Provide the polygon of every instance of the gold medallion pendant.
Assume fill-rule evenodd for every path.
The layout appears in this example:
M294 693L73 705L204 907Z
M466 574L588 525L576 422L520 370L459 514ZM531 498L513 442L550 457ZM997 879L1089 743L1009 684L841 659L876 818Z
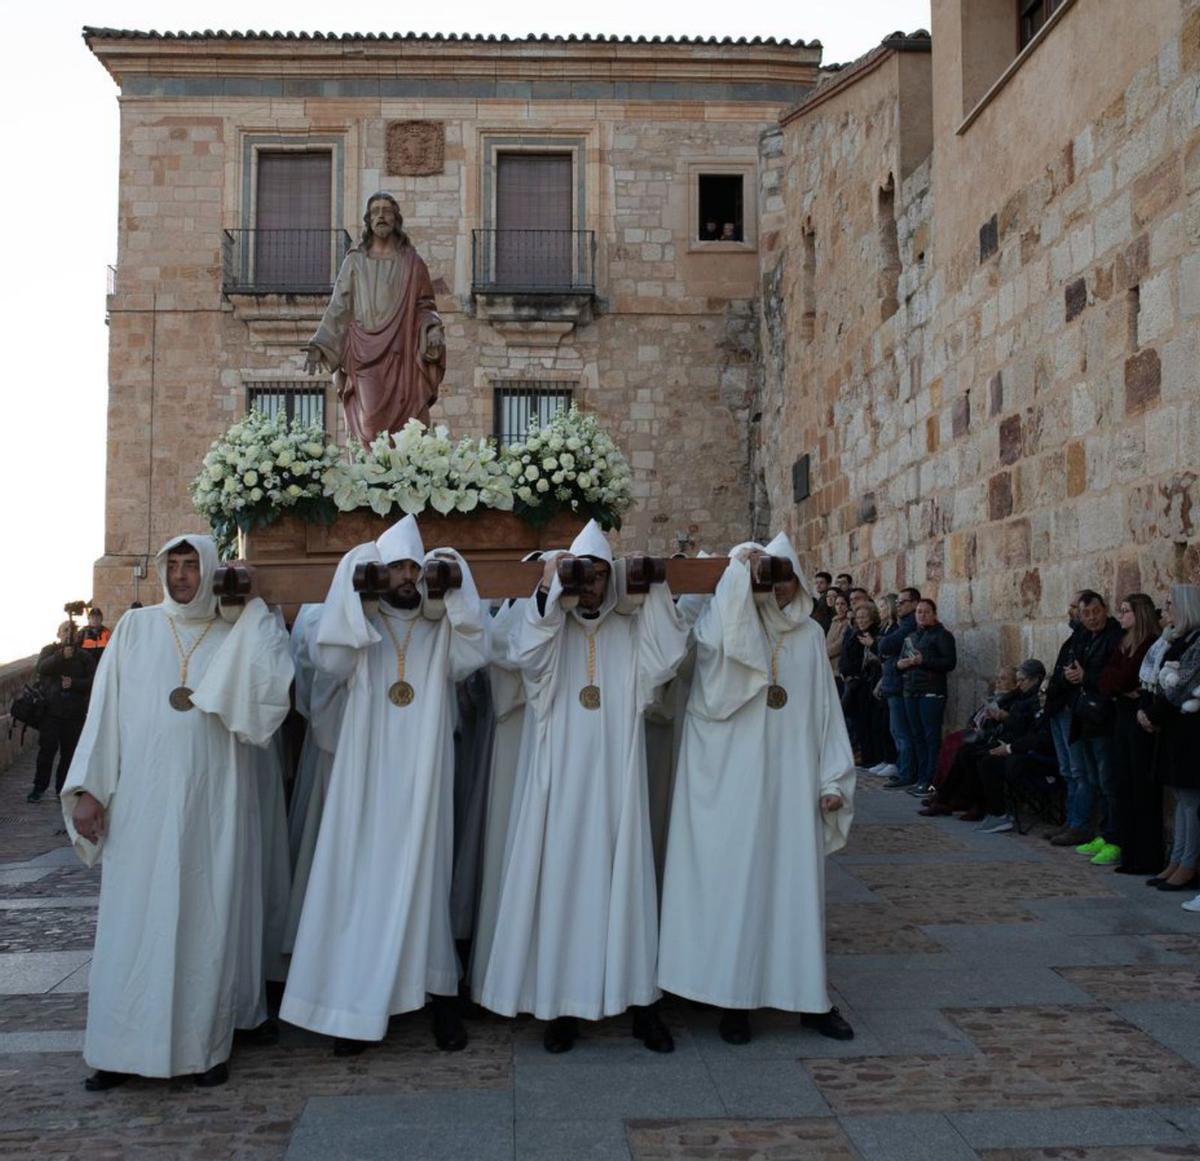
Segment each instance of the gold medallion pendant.
M600 708L601 704L601 692L599 686L593 684L589 684L581 689L579 696L580 703L585 708L591 710L596 710Z
M781 709L787 704L788 696L786 689L782 686L778 684L770 684L767 690L767 704L769 708L776 709Z
M405 680L398 680L389 687L388 696L392 704L398 707L405 707L413 702L415 695L414 687Z
M180 685L171 691L169 695L169 704L176 711L184 712L194 708L191 698L193 691L186 686Z

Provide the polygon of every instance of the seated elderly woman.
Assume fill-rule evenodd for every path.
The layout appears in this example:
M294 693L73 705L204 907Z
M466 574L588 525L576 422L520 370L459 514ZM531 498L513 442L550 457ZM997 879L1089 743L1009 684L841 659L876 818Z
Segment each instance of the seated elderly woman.
M985 818L987 805L980 780L980 764L1001 745L1023 737L1029 733L1040 707L1039 690L1045 675L1045 667L1037 659L1028 659L1015 668L1016 686L985 705L972 720L978 724L975 730L966 734L944 779L918 813L927 816L947 815L955 811L963 811L962 820L978 822Z

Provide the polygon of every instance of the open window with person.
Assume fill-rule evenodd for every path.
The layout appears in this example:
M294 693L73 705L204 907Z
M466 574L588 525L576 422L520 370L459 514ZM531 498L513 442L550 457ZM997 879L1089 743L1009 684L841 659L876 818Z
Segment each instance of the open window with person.
M698 205L699 241L741 242L745 240L744 196L744 175L737 173L703 173L698 176Z

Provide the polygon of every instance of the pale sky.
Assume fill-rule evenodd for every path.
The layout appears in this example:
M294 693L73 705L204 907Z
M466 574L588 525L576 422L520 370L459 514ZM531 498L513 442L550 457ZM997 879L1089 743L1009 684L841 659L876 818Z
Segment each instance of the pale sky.
M27 1L5 5L6 61L0 76L0 126L8 160L0 193L7 273L1 293L6 324L8 434L0 461L0 498L5 552L0 591L0 664L32 653L53 637L65 601L91 598L92 562L102 555L107 385L107 332L104 322L105 267L116 262L118 111L116 87L82 42L83 25L160 30L250 29L417 32L760 36L823 41L825 63L847 61L870 49L891 31L930 28L930 0L740 0L727 6L708 0L611 0L594 10L547 0L465 0L426 12L416 6L341 0L336 4L299 0L286 4L241 0L182 5L161 0L68 0L46 7Z

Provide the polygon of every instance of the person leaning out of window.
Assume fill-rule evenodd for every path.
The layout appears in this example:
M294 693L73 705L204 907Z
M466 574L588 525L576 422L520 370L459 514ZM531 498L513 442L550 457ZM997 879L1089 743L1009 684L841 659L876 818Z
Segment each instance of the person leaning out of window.
M1167 867L1146 882L1162 891L1181 891L1194 888L1200 881L1200 766L1200 715L1196 691L1200 686L1200 585L1173 585L1165 612L1172 623L1146 657L1141 674L1144 688L1136 718L1140 727L1155 737L1154 773L1162 784L1172 789L1175 798L1174 839ZM1190 910L1200 911L1200 896L1184 905Z

